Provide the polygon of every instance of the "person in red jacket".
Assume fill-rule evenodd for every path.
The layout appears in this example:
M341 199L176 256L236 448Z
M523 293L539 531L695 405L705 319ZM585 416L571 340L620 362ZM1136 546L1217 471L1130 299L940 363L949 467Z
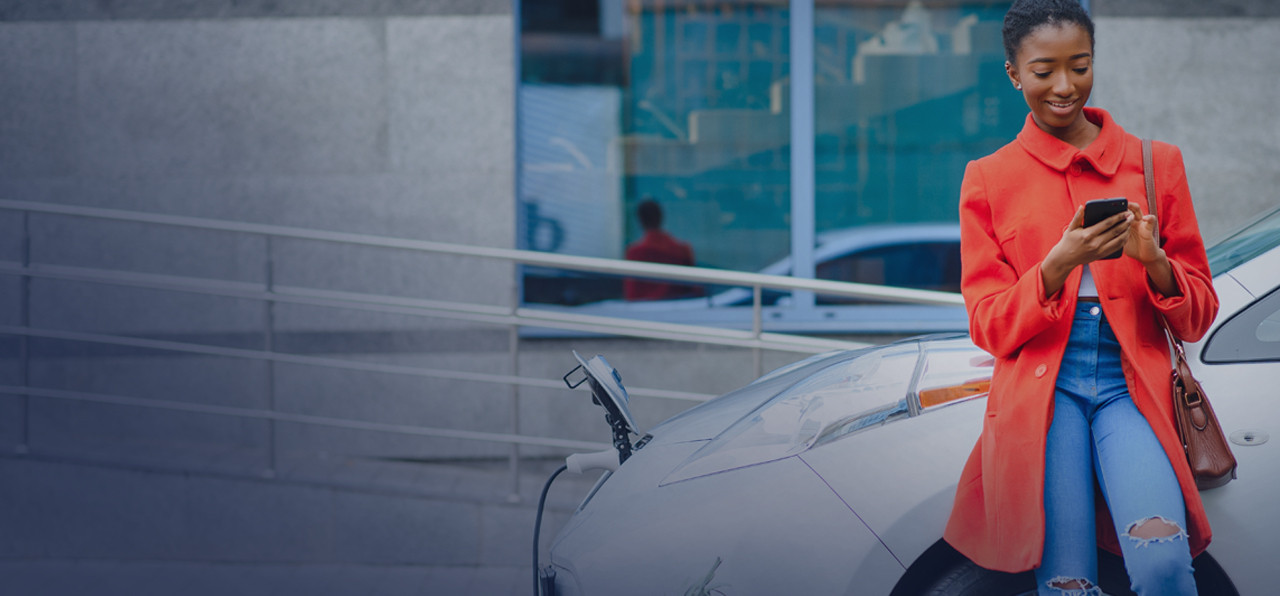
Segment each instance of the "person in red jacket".
M1154 171L1158 219L1147 211L1140 139L1124 131L1105 110L1086 107L1094 81L1094 26L1076 0L1016 0L1006 14L1003 31L1009 81L1021 92L1031 111L1016 140L966 167L960 198L962 285L973 341L996 358L982 433L962 472L944 539L979 566L1010 573L1034 569L1040 595L1101 594L1097 574L1097 546L1122 554L1136 594L1195 595L1196 589L1191 560L1208 546L1212 533L1175 428L1170 381L1170 353L1158 320L1163 317L1173 334L1188 342L1201 338L1215 318L1218 304L1178 148L1155 142ZM1127 197L1128 210L1086 228L1083 207L1089 199ZM1120 259L1103 258L1120 249ZM1157 225L1164 243L1154 240Z
M638 205L637 214L642 227L645 231L644 236L626 249L625 256L626 260L689 266L694 266L693 250L690 245L673 237L662 229L663 213L659 204L651 198L646 198ZM655 300L695 296L699 294L696 287L662 281L628 278L624 280L624 299L629 300Z

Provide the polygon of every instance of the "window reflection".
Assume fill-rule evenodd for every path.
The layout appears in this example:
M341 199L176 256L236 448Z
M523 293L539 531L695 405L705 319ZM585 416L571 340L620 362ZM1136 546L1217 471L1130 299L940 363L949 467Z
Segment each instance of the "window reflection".
M648 197L662 204L666 232L690 244L698 266L757 272L788 256L791 241L790 40L788 2L777 0L522 0L519 114L519 244L521 248L621 259L625 248L643 237L636 206ZM1026 108L1005 79L999 29L1009 2L818 0L813 13L816 196L796 198L815 201L817 230L798 231L804 236L883 223L954 222L964 164L1007 143L1021 126ZM818 277L948 290L959 264L939 250L924 246L857 262L819 264ZM573 304L623 298L622 279L541 269L524 270L525 301ZM929 279L902 280L901 263L921 258L930 254L940 272Z
M640 196L651 196L664 203L671 233L692 242L699 265L753 272L786 255L789 246L790 178L790 113L779 95L789 71L789 23L784 2L660 2L633 3L629 18L627 116L624 121L626 159L625 188L628 214ZM628 241L637 238L640 230L633 224L626 227Z
M1008 2L873 2L819 3L815 10L816 215L819 230L892 222L956 221L959 185L966 163L993 151L1009 141L1021 127L1027 108L1005 77L1000 27Z
M959 266L960 253L958 243L948 242L929 242L925 243L889 246L850 255L818 264L816 274L817 278L926 290L956 292L960 291ZM827 296L820 296L819 304L859 303L852 299Z

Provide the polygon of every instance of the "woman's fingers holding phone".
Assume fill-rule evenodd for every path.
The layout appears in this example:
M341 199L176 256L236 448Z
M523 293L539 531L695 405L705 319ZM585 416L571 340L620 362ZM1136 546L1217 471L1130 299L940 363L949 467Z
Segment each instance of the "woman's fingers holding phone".
M1103 219L1094 226L1081 230L1082 242L1084 250L1085 263L1106 258L1114 258L1125 247L1129 240L1133 216L1127 210Z
M1099 222L1099 226L1105 230L1120 230L1116 233L1122 233L1127 230L1129 223L1133 221L1134 217L1130 211L1126 210L1115 214Z
M1071 220L1063 230L1064 234L1070 233L1076 230L1084 229L1085 208L1082 206L1077 208Z
M1106 218L1091 227L1084 227L1085 209L1082 207L1077 209L1072 219L1064 230L1062 239L1046 258L1055 264L1063 266L1068 269L1113 255L1123 250L1128 240L1131 227L1132 215L1125 211Z

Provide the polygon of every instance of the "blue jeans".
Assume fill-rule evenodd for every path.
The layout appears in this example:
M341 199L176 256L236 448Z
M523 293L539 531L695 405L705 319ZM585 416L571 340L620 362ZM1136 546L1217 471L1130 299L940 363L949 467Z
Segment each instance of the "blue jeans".
M1041 566L1035 571L1039 594L1046 596L1101 595L1097 583L1094 484L1095 474L1112 516L1133 590L1139 595L1193 595L1197 594L1187 539L1184 501L1170 462L1149 425L1130 398L1121 366L1120 346L1097 303L1079 302L1070 337L1057 380L1053 416L1046 443L1045 482L1046 536ZM1129 531L1151 519L1170 536L1145 539L1131 536Z

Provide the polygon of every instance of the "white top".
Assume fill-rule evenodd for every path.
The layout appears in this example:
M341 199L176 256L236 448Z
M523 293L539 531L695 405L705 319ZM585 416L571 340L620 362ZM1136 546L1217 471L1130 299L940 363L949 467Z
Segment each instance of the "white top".
M1098 297L1097 289L1089 267L1088 265L1083 265L1083 274L1078 293L1078 296L1083 297Z

